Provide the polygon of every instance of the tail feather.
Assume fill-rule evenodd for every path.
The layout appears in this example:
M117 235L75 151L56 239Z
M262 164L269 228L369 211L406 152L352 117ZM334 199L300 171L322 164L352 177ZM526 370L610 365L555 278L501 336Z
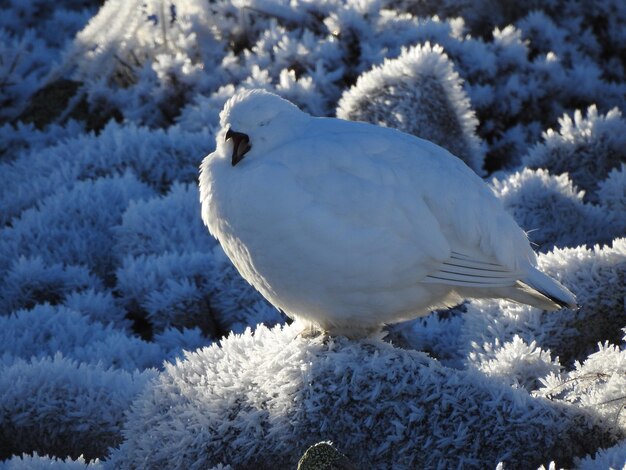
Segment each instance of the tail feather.
M513 299L534 306L548 310L557 310L563 308L569 308L574 309L578 308L576 298L573 293L557 281L536 269L532 268L526 277L518 282Z

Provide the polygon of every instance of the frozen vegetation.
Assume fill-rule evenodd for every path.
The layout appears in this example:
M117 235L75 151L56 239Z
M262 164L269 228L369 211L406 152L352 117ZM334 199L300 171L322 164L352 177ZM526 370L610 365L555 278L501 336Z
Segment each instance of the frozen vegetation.
M626 4L620 0L538 2L365 0L66 0L62 2L4 0L0 20L0 469L171 468L295 468L307 448L327 440L357 468L539 468L626 469ZM201 222L196 173L202 158L214 149L219 109L236 90L252 88L272 90L312 114L367 121L418 135L450 149L487 180L538 250L540 267L576 293L581 308L550 313L504 301L474 301L390 328L386 339L302 338L299 329L243 281Z

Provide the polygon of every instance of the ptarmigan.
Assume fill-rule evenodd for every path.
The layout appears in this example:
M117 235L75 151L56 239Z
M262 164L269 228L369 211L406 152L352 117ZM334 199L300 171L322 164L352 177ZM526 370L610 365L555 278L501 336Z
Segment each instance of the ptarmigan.
M203 160L200 173L201 217L243 277L277 308L327 333L358 337L377 331L383 325L424 315L435 309L456 305L466 298L506 298L548 310L575 306L577 300L568 289L536 269L536 257L526 236L485 183L459 159L437 145L399 131L358 122L312 117L282 98L265 91L253 90L235 94L222 109L216 150Z

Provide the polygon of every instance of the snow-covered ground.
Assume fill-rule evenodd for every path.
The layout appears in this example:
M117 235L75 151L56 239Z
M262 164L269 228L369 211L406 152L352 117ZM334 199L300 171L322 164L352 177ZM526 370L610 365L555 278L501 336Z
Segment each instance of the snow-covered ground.
M107 0L67 0L63 2L5 0L0 15L0 460L0 468L294 468L309 446L328 440L358 468L626 468L626 118L626 4L620 0L539 2L363 0ZM241 278L201 222L197 181L199 162L214 149L221 107L238 89L267 88L314 115L368 121L425 137L454 152L487 181L535 245L541 268L575 292L582 308L551 313L503 301L475 301L390 328L387 339L306 338Z

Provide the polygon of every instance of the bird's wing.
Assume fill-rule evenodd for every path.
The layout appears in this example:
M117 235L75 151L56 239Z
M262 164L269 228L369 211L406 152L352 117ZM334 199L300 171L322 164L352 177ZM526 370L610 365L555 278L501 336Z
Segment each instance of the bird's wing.
M390 129L379 128L345 121L323 120L318 129L312 131L302 144L307 149L313 148L320 159L333 166L334 174L343 173L347 176L343 180L333 181L328 175L315 181L316 191L320 185L329 185L327 207L350 215L354 221L360 215L367 226L379 225L388 229L386 234L399 250L389 247L389 252L413 260L428 270L423 281L470 287L512 286L519 279L521 266L534 256L524 234L483 181L460 160L434 144Z

